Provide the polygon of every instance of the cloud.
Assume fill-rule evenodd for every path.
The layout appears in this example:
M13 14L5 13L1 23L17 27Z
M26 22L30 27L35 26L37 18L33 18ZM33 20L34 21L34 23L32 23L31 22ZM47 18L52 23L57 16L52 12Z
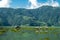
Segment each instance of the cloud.
M30 8L28 5L28 9L33 9L37 7L38 5L38 4L37 0L29 0L29 3L31 3Z
M0 7L10 7L10 6L9 3L10 5L10 0L1 0L0 3Z
M56 1L51 0L51 5L49 2L50 5L54 7L58 7L59 5L60 4Z
M33 9L44 6L50 6L55 7L59 7L59 3L57 1L51 0L46 1L48 2L42 3L38 3L37 0L29 0L29 4L30 2L31 4L32 5L28 6L28 9Z

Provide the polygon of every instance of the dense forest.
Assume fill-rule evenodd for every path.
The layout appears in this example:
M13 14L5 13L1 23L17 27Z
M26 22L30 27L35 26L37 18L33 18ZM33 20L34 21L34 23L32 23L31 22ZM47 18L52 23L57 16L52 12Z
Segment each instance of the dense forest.
M32 26L60 26L60 7L56 7L48 6L42 6L42 7L35 9L27 9L19 8L15 9L11 8L0 8L0 26L18 26L19 24L19 26L23 25Z

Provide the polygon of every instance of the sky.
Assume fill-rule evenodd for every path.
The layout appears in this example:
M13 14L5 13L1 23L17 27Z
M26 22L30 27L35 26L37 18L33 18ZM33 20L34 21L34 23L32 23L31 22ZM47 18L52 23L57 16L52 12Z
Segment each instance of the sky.
M43 6L47 6L45 5L56 7L60 7L60 0L0 0L0 7L4 7L11 8L9 7L14 8L24 8L29 9L33 9Z

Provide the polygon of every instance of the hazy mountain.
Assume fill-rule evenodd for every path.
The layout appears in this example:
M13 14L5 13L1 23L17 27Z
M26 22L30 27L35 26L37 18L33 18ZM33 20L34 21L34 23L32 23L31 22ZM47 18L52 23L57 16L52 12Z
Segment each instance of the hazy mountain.
M49 26L53 25L56 26L60 26L60 7L56 7L46 6L42 6L42 7L35 9L26 9L18 8L20 9L7 8L0 8L0 26L12 26L19 25L23 25L36 26L46 25Z

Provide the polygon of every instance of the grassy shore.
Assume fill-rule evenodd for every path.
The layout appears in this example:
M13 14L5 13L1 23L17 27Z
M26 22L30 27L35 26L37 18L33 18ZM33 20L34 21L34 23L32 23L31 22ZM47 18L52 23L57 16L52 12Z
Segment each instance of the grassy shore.
M10 37L11 39L11 35L12 37L13 35L12 40L15 39L13 40L59 40L60 38L60 28L58 27L37 27L39 26L35 27L29 27L31 26L27 27L22 27L24 26L21 27L17 29L15 28L17 27L0 27L0 40L4 40L3 39L1 36L5 34L6 35L4 39L5 40L7 40L9 37L9 40L11 40ZM7 39L7 37L8 37L8 38ZM31 37L32 37L32 38L31 39ZM19 38L20 39L18 39L18 38ZM23 38L24 38L25 39L23 39Z

